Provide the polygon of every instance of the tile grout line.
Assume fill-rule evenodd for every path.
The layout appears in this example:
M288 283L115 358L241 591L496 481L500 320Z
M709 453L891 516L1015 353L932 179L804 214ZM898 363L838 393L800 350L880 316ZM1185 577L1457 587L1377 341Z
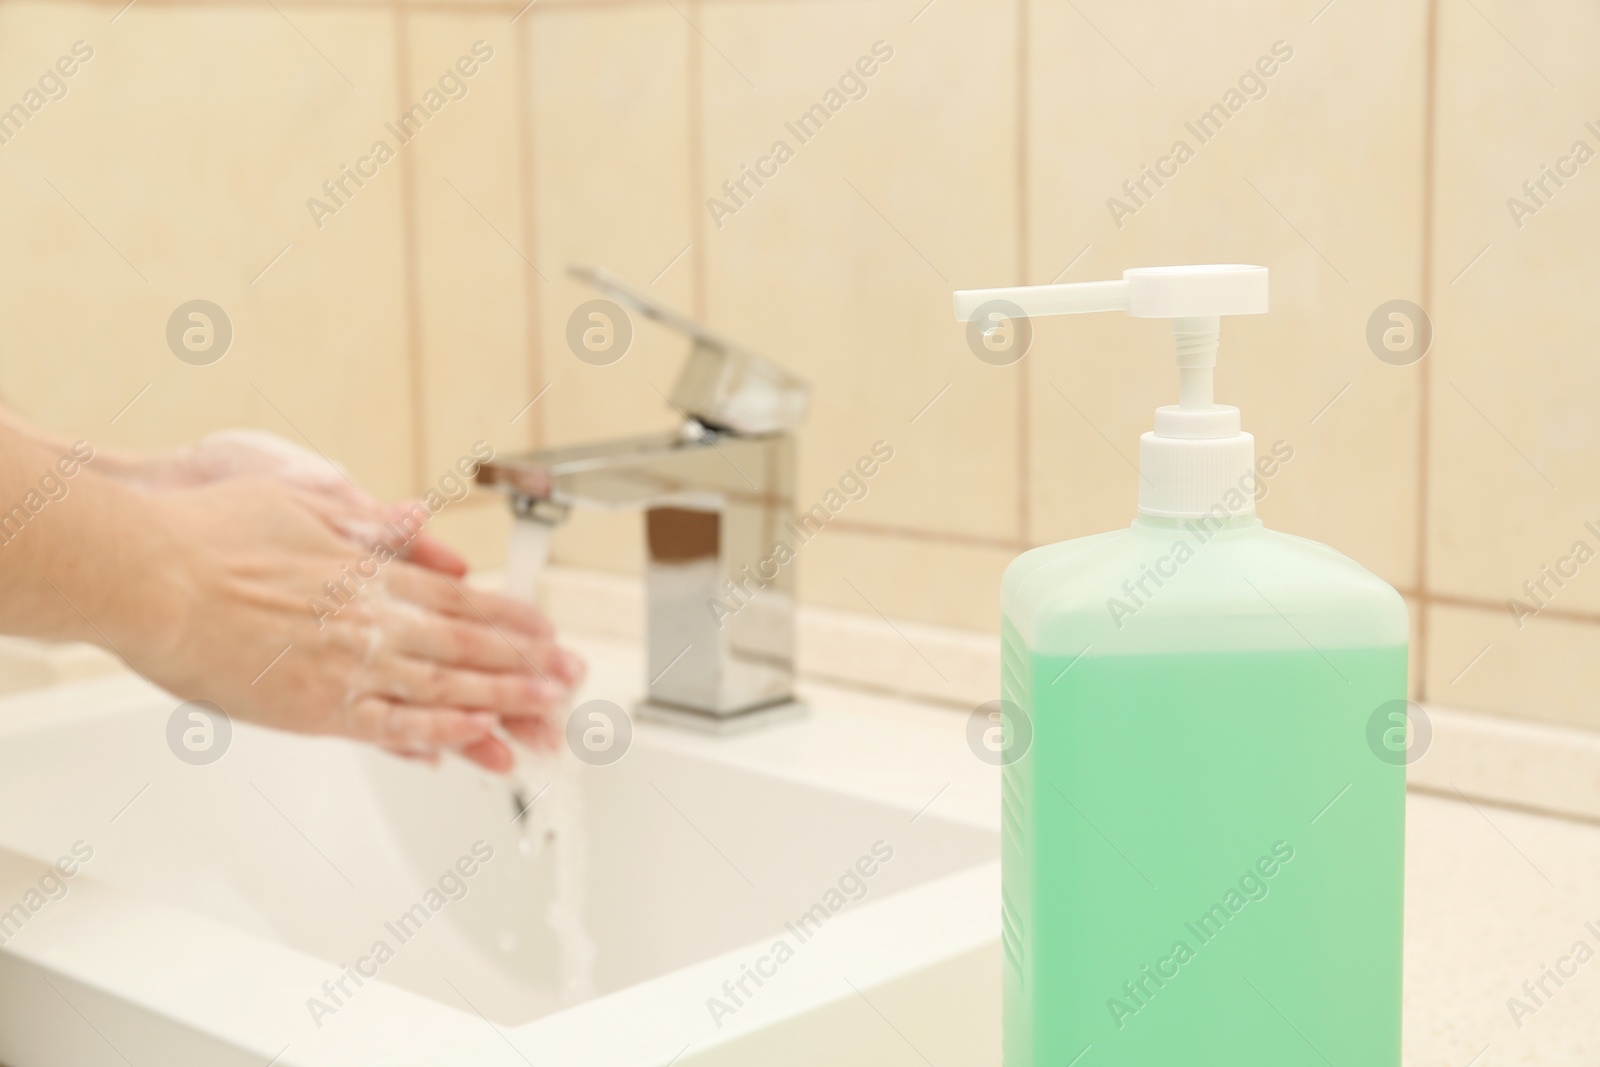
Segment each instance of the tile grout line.
M708 302L705 245L705 221L695 197L703 182L702 158L704 147L703 120L703 52L700 34L685 31L686 44L685 95L686 122L688 142L687 175L690 227L690 239L694 246L691 264L691 305L695 318L702 322L706 321ZM701 0L690 0L689 8L694 27L704 22Z
M1016 108L1017 230L1016 274L1019 284L1029 284L1030 226L1029 139L1030 107L1029 82L1029 17L1031 0L1017 0ZM1031 366L1025 354L1018 367L1017 427L1018 443L1017 538L1025 547L1031 539L1031 485L1032 475L1030 402Z
M869 536L893 537L911 541L928 542L954 547L985 549L1016 553L1026 550L1029 546L1021 539L952 533L875 523L836 519L828 523L828 528Z
M531 17L525 26L514 28L515 37L514 46L518 67L517 119L521 175L520 194L523 215L522 222L523 243L531 260L538 259L536 175L537 154L534 132L533 105L536 71L531 38L533 21ZM530 393L549 388L544 361L542 327L542 304L536 268L529 261L523 272L526 312L526 360ZM533 411L528 430L528 447L542 448L547 438L544 408Z
M1414 583L1418 605L1416 662L1417 676L1415 691L1420 702L1427 700L1430 628L1432 599L1428 575L1428 558L1431 481L1429 476L1431 424L1431 361L1425 358L1420 361L1418 383L1418 509ZM1425 91L1423 144L1421 264L1420 295L1424 308L1433 308L1433 275L1437 133L1438 44L1439 0L1427 0L1424 66Z
M1429 603L1435 607L1448 607L1499 613L1504 612L1506 608L1504 602L1483 600L1473 597L1433 592L1429 594ZM1537 618L1590 626L1600 625L1600 611L1585 611L1567 608L1547 607L1536 612Z
M397 8L404 12L451 15L514 15L528 6L525 0L395 0L386 3L381 0L273 0L278 6L307 11L363 12L377 14ZM563 10L580 11L596 9L647 8L656 6L659 0L544 0L527 13L531 16L541 11ZM221 8L244 9L271 9L270 0L136 0L141 8L184 8L211 11ZM86 6L125 9L132 6L125 0L85 0ZM746 3L769 2L769 0L741 0ZM10 0L0 0L0 7L6 7ZM787 0L792 3L803 3L811 0Z
M1448 789L1423 782L1414 782L1407 780L1406 792L1424 795L1459 804L1464 795L1483 805L1514 813L1541 818L1559 820L1581 825L1600 827L1600 816L1568 809L1563 809L1486 793L1482 786L1470 786L1465 790ZM1497 718L1530 723L1539 726L1551 726L1567 729L1582 729L1558 722L1536 719L1521 720L1513 716L1495 712Z
M406 357L410 388L410 414L412 429L410 481L413 493L422 493L426 485L427 447L425 384L421 331L421 286L419 274L416 160L408 153L401 153L399 158L402 207L402 238L403 282L406 305L404 320ZM404 111L411 80L409 60L411 17L400 0L391 0L390 9L394 21L396 49L395 85L397 113Z

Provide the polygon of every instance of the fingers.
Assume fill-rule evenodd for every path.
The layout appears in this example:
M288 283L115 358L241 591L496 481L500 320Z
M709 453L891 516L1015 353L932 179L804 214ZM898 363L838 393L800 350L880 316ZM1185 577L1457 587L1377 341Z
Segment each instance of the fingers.
M395 558L417 558L423 566L458 577L466 573L466 561L442 542L423 533L423 528L431 513L421 504L385 506L346 485L339 486L349 492L334 492L307 485L296 485L306 506L337 534L353 547L376 556L381 564Z
M463 578L469 570L466 559L442 541L427 534L421 534L402 553L403 558L420 567L456 578Z
M533 716L508 716L502 716L502 726L511 736L537 750L547 752L556 751L560 735L558 724L549 715Z
M336 499L324 494L302 491L302 503L350 545L372 551L379 566L384 566L390 590L399 598L448 616L488 623L493 627L548 639L554 631L545 616L533 605L495 593L467 589L458 581L468 573L468 562L450 546L422 531L430 512L421 504L397 505L386 508L372 502L363 503ZM398 566L389 564L396 556L405 562Z
M396 539L384 528L385 512L376 502L341 498L300 485L296 490L303 505L318 517L322 522L351 546L364 551L369 551Z
M494 672L517 672L536 676L552 683L562 680L556 669L556 649L549 642L532 639L514 632L498 631L488 625L448 617L413 608L391 611L382 622L386 646L403 655L456 668Z
M364 695L350 708L344 733L376 743L397 754L418 758L450 749L491 772L504 773L515 763L515 754L494 731L500 726L511 737L542 751L553 751L559 744L560 732L552 713L584 677L585 666L577 656L553 644L550 623L532 606L494 594L468 590L449 576L409 562L388 566L384 580L368 602L379 639L366 662L357 690Z
M465 758L494 773L507 773L515 763L515 753L493 733L497 721L519 740L541 751L554 751L559 735L553 720L545 715L522 715L500 718L493 714L452 708L407 704L374 694L358 699L346 716L342 733L355 739L373 742L394 755L438 766L440 751L455 750Z
M534 613L543 634L535 634L498 624L484 615L454 614L450 611L475 611L476 594L471 602L460 587L414 568L405 569L405 577L387 582L386 591L397 598L382 624L395 649L407 655L454 667L497 672L515 671L534 674L548 682L570 689L583 680L585 666L577 655L557 647L549 638L549 623ZM427 598L430 602L419 604L406 593Z
M423 752L411 751L392 745L378 746L392 755L405 759L428 764L433 767L438 767L442 761L438 752Z
M480 741L463 746L461 753L464 757L495 773L504 773L510 770L515 762L515 757L508 747L496 737L491 736Z
M343 716L341 733L358 740L373 742L388 748L408 753L427 753L445 749L460 749L491 736L498 720L494 714L483 712L469 712L451 708L401 704L379 695L367 695L358 699Z
M453 749L469 760L494 773L505 773L514 766L515 759L509 748L492 733L494 716L477 713L464 713L450 709L413 707L367 698L357 716L361 728L375 732L380 736L367 739L376 740L391 753L438 766L440 749Z
M501 595L480 590L469 590L462 584L417 566L397 568L389 587L394 594L421 606L453 617L484 622L507 631L514 631L540 638L552 637L553 628L543 614L533 605Z
M489 711L508 716L537 716L547 713L568 691L565 685L524 671L484 671L458 668L427 660L401 656L383 658L370 668L366 685L379 695L413 704Z
M401 556L420 567L458 578L465 576L469 568L466 559L440 540L425 533L424 526L432 514L418 500L389 506L384 510L385 528L390 535L387 545Z

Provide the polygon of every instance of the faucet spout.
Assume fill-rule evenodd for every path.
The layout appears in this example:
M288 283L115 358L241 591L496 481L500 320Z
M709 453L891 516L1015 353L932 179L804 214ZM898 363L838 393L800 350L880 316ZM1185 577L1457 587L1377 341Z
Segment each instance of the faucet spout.
M746 472L742 465L760 464L771 437L739 437L711 430L691 420L681 430L545 450L491 461L481 467L476 480L481 484L503 487L517 500L535 501L556 507L645 508L659 503L688 498L703 499L711 495L735 496L758 489L759 465Z
M508 490L518 518L551 525L573 506L644 510L648 701L656 708L686 711L727 723L746 713L793 703L794 626L793 517L796 473L794 440L787 433L748 438L710 433L692 438L676 434L655 435L496 459L479 470L479 481Z
M583 275L606 292L655 320L688 333L695 343L670 401L685 419L678 430L499 457L479 468L478 482L505 490L519 519L540 525L539 538L524 528L529 543L540 539L574 507L644 511L646 552L647 712L697 725L738 726L794 709L794 554L803 537L795 528L796 446L791 431L805 410L807 387L775 366L723 342L702 327L660 308L602 271Z

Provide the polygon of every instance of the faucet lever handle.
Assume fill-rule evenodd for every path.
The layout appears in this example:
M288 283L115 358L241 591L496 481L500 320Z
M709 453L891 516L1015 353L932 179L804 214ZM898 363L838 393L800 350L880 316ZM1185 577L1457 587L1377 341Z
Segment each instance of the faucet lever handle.
M743 435L762 435L793 429L804 419L809 403L808 386L783 368L723 339L700 323L662 305L602 268L571 266L568 273L646 317L691 338L695 342L668 398L679 414L713 428Z

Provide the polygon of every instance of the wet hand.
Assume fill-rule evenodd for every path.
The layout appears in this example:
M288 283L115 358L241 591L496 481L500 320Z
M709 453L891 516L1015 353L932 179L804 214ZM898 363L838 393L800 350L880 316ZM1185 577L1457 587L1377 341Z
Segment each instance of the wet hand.
M550 623L530 604L466 588L449 571L417 565L376 544L363 547L344 527L366 505L274 478L245 475L163 493L159 514L172 562L158 591L152 591L152 618L124 651L152 680L186 699L208 699L234 717L282 729L357 738L407 756L429 759L452 750L494 771L508 770L514 758L496 728L536 745L551 747L560 735L551 718L583 676L582 661L556 645Z

